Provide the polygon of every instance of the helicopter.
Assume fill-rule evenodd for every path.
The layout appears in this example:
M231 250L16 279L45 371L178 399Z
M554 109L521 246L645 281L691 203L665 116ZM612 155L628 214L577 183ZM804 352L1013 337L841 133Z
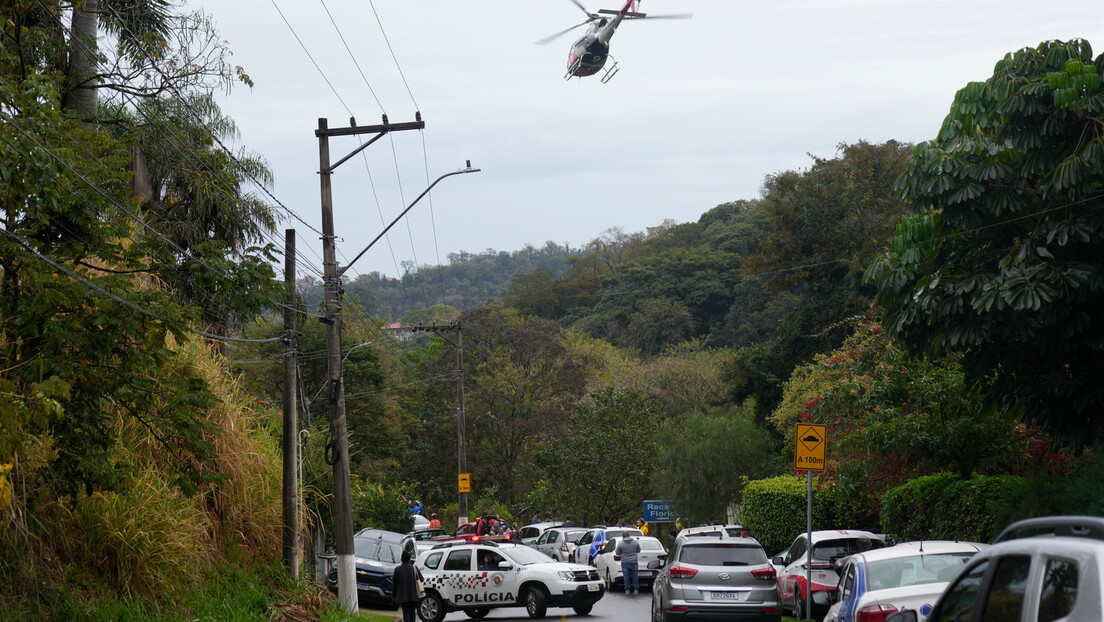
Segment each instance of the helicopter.
M546 44L580 26L589 25L587 33L574 42L570 51L565 79L590 76L602 71L608 58L613 58L609 53L609 43L618 26L626 19L639 19L647 17L646 13L641 13L637 10L640 0L627 0L620 10L601 9L596 13L592 13L583 6L579 0L570 0L587 15L587 20L536 42L539 46ZM620 70L615 58L612 65L606 69L600 79L602 83L606 83ZM651 19L690 18L691 14L678 14L676 15L652 15Z

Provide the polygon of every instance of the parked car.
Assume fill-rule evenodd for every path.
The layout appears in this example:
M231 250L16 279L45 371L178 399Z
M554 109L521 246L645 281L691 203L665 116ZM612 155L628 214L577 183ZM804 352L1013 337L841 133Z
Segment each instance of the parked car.
M417 561L426 594L419 602L419 616L423 622L440 622L449 611L463 610L472 619L484 618L492 608L524 606L529 616L535 619L544 617L548 607L569 607L582 616L588 614L606 592L595 568L558 562L526 545L483 541L478 543L444 543L422 554Z
M830 606L830 597L837 589L839 578L835 564L839 559L853 554L884 547L884 541L878 536L868 531L854 530L826 530L812 532L812 560L811 569L813 605L812 612L818 621L825 616ZM809 542L807 533L801 533L782 557L773 558L772 563L785 567L778 576L779 589L784 608L791 610L798 619L806 619L806 605L810 591L807 582L807 555ZM828 592L824 597L817 597L817 592Z
M417 553L420 553L433 547L445 541L453 539L450 533L440 528L421 528L411 532L407 535L415 542Z
M716 534L722 537L740 537L741 526L737 524L730 524L726 525L704 525L685 528L679 531L678 536L705 535L711 535Z
M534 546L542 533L550 528L563 526L563 522L553 521L548 522L536 523L521 527L514 536L514 541L529 546Z
M541 534L533 548L560 562L574 562L574 552L580 538L586 534L588 530L584 528L560 527L553 527Z
M1005 529L988 548L976 554L951 582L927 615L926 622L998 620L1002 622L1100 622L1104 617L1104 518L1081 516L1059 516L1028 519L1014 523ZM911 609L892 614L886 618L887 622L918 622L923 614Z
M733 620L777 622L781 621L781 604L775 570L759 543L750 539L723 538L719 536L677 537L666 560L649 562L648 569L657 571L652 588L652 622L680 622L684 620Z
M451 539L460 539L471 542L483 540L502 542L511 542L514 538L509 535L477 535L477 522L469 522L462 525L452 532ZM505 520L498 519L494 519L494 523L505 532L508 526Z
M624 586L620 557L615 554L616 545L623 538L615 537L607 540L595 558L595 565L608 590L613 589L617 585ZM651 585L656 570L648 568L648 564L653 561L664 561L667 557L667 552L660 541L656 538L647 536L633 537L639 542L641 549L638 560L638 578L641 586Z
M643 537L643 532L639 529L627 527L599 527L592 529L579 540L575 553L574 562L593 566L596 555L608 538L622 537L626 533L630 533L635 537Z
M846 559L832 606L823 622L881 622L889 615L899 610L910 609L920 612L921 617L931 610L932 605L948 584L975 554L988 547L988 544L951 541L922 541L905 543L852 555Z
M405 534L369 528L359 531L353 538L358 599L395 606L392 591L392 579L394 570L401 562L402 550L408 550L412 556L416 554L416 545L413 539ZM335 561L331 566L328 576L327 585L330 591L338 593L338 575Z

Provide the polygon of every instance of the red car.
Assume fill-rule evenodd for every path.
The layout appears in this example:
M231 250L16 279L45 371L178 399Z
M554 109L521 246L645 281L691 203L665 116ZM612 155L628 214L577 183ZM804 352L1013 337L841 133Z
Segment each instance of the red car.
M502 542L513 542L512 537L507 535L477 535L477 522L469 522L462 525L452 533L452 535L441 540L449 540L462 539L469 542L489 541ZM500 519L492 519L493 523L499 527L504 531L507 527L507 523Z

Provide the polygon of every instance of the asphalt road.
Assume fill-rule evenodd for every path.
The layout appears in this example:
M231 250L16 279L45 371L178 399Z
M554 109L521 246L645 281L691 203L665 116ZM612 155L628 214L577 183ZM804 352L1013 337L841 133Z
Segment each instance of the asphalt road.
M615 622L638 622L650 620L651 610L651 592L644 588L639 595L629 596L615 590L607 593L595 605L591 613L585 616L578 615L570 608L550 607L544 619L550 621L572 621L585 622L592 621ZM518 622L531 621L524 608L520 606L492 609L486 620L514 621ZM454 612L445 616L445 622L472 620L462 612Z

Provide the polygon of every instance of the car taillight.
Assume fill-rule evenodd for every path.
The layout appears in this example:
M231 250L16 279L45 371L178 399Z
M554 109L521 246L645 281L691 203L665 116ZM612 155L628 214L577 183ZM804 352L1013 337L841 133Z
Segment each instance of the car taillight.
M565 539L562 543L561 547L561 551L566 553L569 551L568 547L568 543Z
M674 566L670 568L669 573L670 577L674 579L688 579L693 577L698 573L697 569L678 566Z
M857 612L856 622L884 622L887 617L897 611L896 607L889 605L873 605L864 607Z
M777 571L772 567L767 568L752 570L751 574L758 579L763 580L776 580L777 576Z

